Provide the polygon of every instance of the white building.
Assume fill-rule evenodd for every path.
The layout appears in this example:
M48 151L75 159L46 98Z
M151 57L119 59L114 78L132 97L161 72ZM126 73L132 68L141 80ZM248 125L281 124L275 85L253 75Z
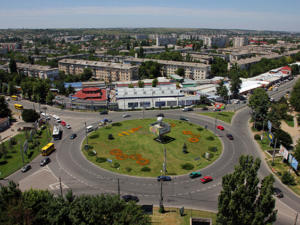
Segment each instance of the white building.
M248 45L248 38L244 37L234 37L233 40L233 47L241 47L247 45Z
M34 65L30 64L20 63L16 63L18 73L22 73L26 76L33 77L37 77L41 79L51 79L51 80L55 79L59 76L59 72L58 68L52 68L49 66Z

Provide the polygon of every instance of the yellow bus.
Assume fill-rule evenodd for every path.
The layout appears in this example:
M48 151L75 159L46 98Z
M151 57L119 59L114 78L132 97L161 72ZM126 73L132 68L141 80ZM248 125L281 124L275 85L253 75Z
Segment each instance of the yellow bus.
M18 96L14 95L10 97L12 98L11 99L15 101L19 100L18 99Z
M23 105L18 104L14 104L15 108L19 110L23 110Z
M54 143L49 143L41 149L41 152L42 156L47 156L52 153L55 149Z

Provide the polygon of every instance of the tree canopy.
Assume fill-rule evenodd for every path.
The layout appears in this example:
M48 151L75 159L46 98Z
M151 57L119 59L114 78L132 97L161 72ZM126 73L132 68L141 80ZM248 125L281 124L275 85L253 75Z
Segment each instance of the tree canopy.
M261 88L257 88L259 89L255 89L249 99L249 106L252 110L252 119L255 120L262 121L266 118L268 111L270 103L269 98L265 90Z
M225 100L229 99L228 98L228 90L226 86L225 87L224 82L222 79L216 89L217 91L217 95L218 95L224 99Z
M227 62L223 59L219 57L214 57L211 67L211 74L215 76L222 76L224 77L228 75L228 66Z
M0 96L0 118L9 117L11 117L11 110L9 108L4 96Z
M248 156L242 155L239 160L239 164L235 166L234 172L230 174L226 175L222 178L222 189L218 199L218 205L217 224L228 225L260 225L271 224L276 221L277 210L274 210L275 206L275 200L273 197L273 187L274 179L272 175L265 177L261 182L261 188L258 188L259 181L257 174L261 162L258 158L254 160L252 156Z
M35 110L31 109L24 109L22 112L22 119L26 122L35 122L39 117L39 115Z
M161 65L159 63L151 61L145 61L147 62L143 62L139 68L138 72L139 76L139 79L145 79L149 78L151 79L162 76L161 75Z
M290 100L289 98L290 102L290 103L294 108L297 112L300 112L300 80L298 80L294 86L292 90Z

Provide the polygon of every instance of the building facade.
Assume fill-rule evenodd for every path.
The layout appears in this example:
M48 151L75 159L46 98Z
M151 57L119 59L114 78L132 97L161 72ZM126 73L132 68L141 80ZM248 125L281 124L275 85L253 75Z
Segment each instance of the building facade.
M103 62L95 61L81 60L67 59L63 59L58 62L59 70L63 71L67 74L75 75L82 74L86 68L91 69L94 79L101 80L106 82L125 81L130 81L136 79L138 75L138 67L126 64L116 63Z
M38 78L43 79L49 79L53 80L57 78L59 76L59 72L58 68L52 68L48 66L35 65L22 63L16 63L17 67L17 71L18 73L22 73L26 76Z

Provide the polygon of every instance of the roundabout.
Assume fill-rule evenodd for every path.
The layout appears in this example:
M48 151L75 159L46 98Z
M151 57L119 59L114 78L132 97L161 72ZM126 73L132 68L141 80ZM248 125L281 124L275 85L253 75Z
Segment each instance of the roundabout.
M166 175L179 175L186 174L194 170L200 170L213 163L220 155L222 151L222 145L218 137L208 130L198 125L192 123L169 119L163 120L172 129L166 134L161 137L166 140L163 144L156 139L157 134L154 128L148 129L155 123L156 119L144 119L142 120L130 120L109 124L89 134L88 138L89 150L85 150L82 146L82 152L88 160L100 167L113 172L130 175L149 177L155 177L161 175L163 168L165 154L166 156ZM84 144L88 140L84 140Z

